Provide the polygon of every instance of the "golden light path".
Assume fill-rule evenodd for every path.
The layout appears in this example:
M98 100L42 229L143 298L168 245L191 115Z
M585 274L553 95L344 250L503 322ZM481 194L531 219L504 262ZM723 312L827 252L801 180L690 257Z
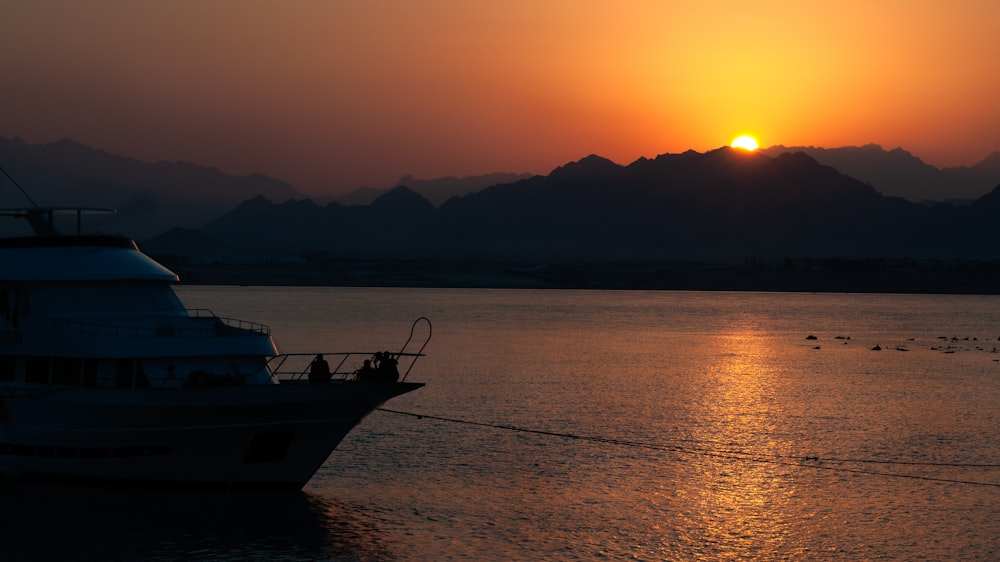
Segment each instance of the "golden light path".
M758 147L758 142L751 136L744 135L738 137L733 140L730 146L734 148L738 148L749 151L755 151Z

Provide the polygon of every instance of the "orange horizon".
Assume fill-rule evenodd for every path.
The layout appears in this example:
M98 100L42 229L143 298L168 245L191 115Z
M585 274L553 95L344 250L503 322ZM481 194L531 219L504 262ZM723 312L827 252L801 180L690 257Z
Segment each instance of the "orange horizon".
M289 4L249 3L233 0L188 5L158 0L140 3L112 0L84 4L61 0L44 4L22 3L9 7L0 67L11 83L0 92L0 135L37 143L66 138L145 161L184 160L239 174L266 173L313 195L338 194L362 185L385 186L406 174L427 178L506 172L543 173L593 152L622 164L668 152L708 151L749 133L764 146L860 146L872 143L891 149L899 146L936 167L974 165L1000 148L1000 77L993 59L1000 50L1000 3L971 0L894 6L847 0L834 6L810 6L783 0L752 4L727 0L711 6L632 0L610 7L600 2L493 5L434 0L412 5L378 1L347 5L308 0Z

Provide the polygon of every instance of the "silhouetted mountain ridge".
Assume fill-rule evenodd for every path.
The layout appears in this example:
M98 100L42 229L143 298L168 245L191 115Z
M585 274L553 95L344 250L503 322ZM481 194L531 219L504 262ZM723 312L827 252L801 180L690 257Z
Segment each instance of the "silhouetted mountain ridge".
M970 167L953 167L945 168L946 171L955 170L962 170L967 169L993 173L1000 172L1000 150L999 150L992 153L980 162Z
M436 207L452 197L459 196L478 191L489 186L506 183L510 183L531 177L533 174L519 173L493 173L482 175L468 176L460 178L452 176L432 179L417 179L410 175L405 175L396 182L396 186L405 186L424 197ZM394 188L382 188L362 187L347 194L338 197L333 200L345 205L369 205L376 199Z
M971 201L985 194L1000 182L1000 152L996 152L972 167L953 167L940 169L928 164L902 148L887 150L876 144L835 148L807 147L802 146L788 147L778 145L762 149L763 153L774 156L787 152L803 152L813 157L819 162L833 167L845 174L870 184L883 194L905 198L913 202L932 201Z
M520 255L540 249L544 243L550 256L562 252L567 259L635 259L694 258L733 259L749 255L812 251L837 252L836 245L823 243L827 236L841 241L854 239L857 221L872 222L872 210L894 206L870 187L845 177L802 154L773 158L723 148L695 157L645 159L624 167L590 157L541 177L510 186L499 186L448 203L439 209L451 229L465 231L466 251L474 252L476 240L495 245L497 240L489 236L488 229L505 230L505 246L517 248Z
M1000 258L994 243L1000 211L996 190L972 206L920 205L882 194L870 185L844 175L804 153L750 153L725 147L705 153L690 152L640 159L625 167L595 155L561 166L548 175L495 186L449 200L437 208L414 191L400 186L367 206L317 205L300 202L274 204L257 197L204 227L205 234L236 252L291 252L316 251L344 259L404 259L478 261L501 260L554 262L559 261L663 260L734 261L751 257L812 256L853 258L879 256ZM190 253L198 250L160 238L148 241L144 246L159 252Z
M121 233L138 238L148 237L175 227L194 228L230 210L241 201L259 194L277 202L304 196L286 183L261 174L234 176L215 169L184 162L167 162L149 163L91 148L68 139L45 144L27 144L20 140L0 137L0 163L27 189L37 204L45 206L115 207L117 214L88 221L90 227L112 233ZM17 207L30 204L23 196L11 190L4 190L0 206Z
M445 201L438 207L414 189L403 185L384 193L368 205L316 204L280 181L258 175L235 177L210 168L184 163L149 164L97 150L66 140L39 146L0 138L0 161L25 186L36 187L37 204L119 208L118 216L88 220L91 229L123 233L143 240L143 247L153 252L211 256L222 261L233 255L298 254L305 252L348 259L481 261L504 260L545 262L647 260L726 261L794 256L846 258L885 257L998 259L995 240L1000 232L1000 197L996 182L970 205L918 204L888 194L873 182L846 175L806 151L746 152L725 147L704 153L664 154L622 165L593 154L554 169L551 174L498 183ZM814 149L811 153L849 155L857 162L868 158L872 166L887 159L910 171L944 174L901 149L886 151L873 145L851 149ZM950 179L965 174L981 182L1000 165L1000 152L973 167L946 170ZM2 189L3 206L26 206L16 189Z

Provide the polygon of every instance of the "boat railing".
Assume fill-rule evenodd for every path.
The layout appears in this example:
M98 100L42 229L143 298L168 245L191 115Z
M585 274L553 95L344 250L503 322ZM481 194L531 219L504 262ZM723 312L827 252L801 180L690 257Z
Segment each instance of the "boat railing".
M401 348L400 353L404 353L413 340L417 325L426 324L427 333L425 339L416 352L416 356L420 356L432 337L432 326L430 320L425 317L419 317L412 324L409 336ZM414 359L402 375L401 380L405 381L416 360L414 357Z
M0 404L2 404L2 400L6 398L37 398L53 392L51 386L28 387L8 386L0 387Z
M238 319L217 316L210 309L188 309L187 311L190 317L195 318L203 318L216 319L223 322L228 327L255 332L263 336L270 336L270 327L260 323Z
M358 371L362 367L364 360L373 360L377 354L382 356L383 352L367 352L357 351L355 352L293 353L281 354L269 359L268 366L273 376L282 382L306 381L309 377L313 362L319 354L328 361L332 381L348 382L357 380ZM407 373L418 358L425 355L416 353L392 354L397 361L407 360Z
M255 322L216 316L206 309L188 310L189 316L129 316L116 322L112 321L101 322L68 318L52 318L56 328L83 333L103 336L122 337L188 337L193 338L216 337L270 337L270 327Z
M375 362L376 358L382 358L387 354L397 362L396 368L400 376L399 380L404 381L419 358L425 356L423 352L432 337L432 329L430 320L424 316L415 320L411 326L410 334L398 352L377 351L371 352L296 353L280 354L269 359L268 366L273 376L280 381L298 381L307 380L311 371L313 361L320 356L333 358L328 363L330 367L331 380L342 381L354 381L358 379L358 372L366 359ZM426 337L415 351L407 350L416 344L414 337L419 325L426 325Z

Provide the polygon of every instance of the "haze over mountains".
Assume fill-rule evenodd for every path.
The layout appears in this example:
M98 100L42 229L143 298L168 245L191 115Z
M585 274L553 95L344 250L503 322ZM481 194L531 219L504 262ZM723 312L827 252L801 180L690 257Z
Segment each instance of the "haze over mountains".
M452 176L433 179L419 179L406 175L396 182L396 186L405 186L418 193L435 206L439 206L450 198L476 192L494 185L513 182L532 177L533 174L523 173L494 173L483 175L459 178ZM394 188L380 188L362 187L345 195L332 199L344 205L369 205L376 199Z
M216 169L183 162L161 162L152 164L113 154L66 139L51 143L32 145L19 140L0 137L0 162L38 205L100 207L117 209L117 214L91 218L88 222L92 228L106 232L124 233L132 238L142 239L161 234L173 228L197 228L231 210L241 202L259 195L277 203L309 198L286 183L261 174L239 177L224 173ZM425 180L404 176L397 185L407 185L437 206L451 197L477 191L489 186L531 177L525 173L496 173L462 178L449 177ZM313 198L322 205L336 200L345 205L367 205L393 188L361 188L340 197ZM5 177L0 183L0 207L30 206L30 201L13 186L4 189Z
M88 221L89 228L111 233L120 233L139 239L155 235L176 227L196 228L228 211L245 199L259 195L278 201L306 197L288 184L260 174L242 177L226 174L216 169L182 162L147 163L88 147L70 140L34 145L19 140L0 137L0 163L39 206L74 206L112 208L117 210L117 214L91 217ZM0 182L0 207L30 207L30 202L5 177Z
M119 215L87 222L92 230L123 233L138 239L146 251L219 260L240 256L312 255L335 259L365 259L469 261L554 261L666 260L731 261L793 257L856 258L883 257L997 259L1000 210L998 153L973 167L938 170L900 149L887 152L874 145L836 149L768 149L751 154L726 147L704 153L666 154L623 166L593 155L558 168L546 176L502 175L461 180L411 181L418 188L444 186L444 194L421 194L406 186L390 190L366 205L317 204L283 182L263 176L234 177L213 169L182 163L147 164L66 141L37 146L0 138L0 161L39 204L119 208ZM28 205L9 182L0 181L1 206ZM962 205L915 203L925 199L975 199ZM838 158L849 173L822 164ZM889 190L873 182L876 172ZM500 182L482 189L482 184L495 179Z
M921 159L898 147L888 152L875 143L862 146L833 148L772 146L761 151L773 157L786 152L804 152L821 163L834 167L845 174L873 185L880 192L886 195L902 197L914 202L934 201L967 202L978 198L987 193L1000 182L1000 151L996 151L975 165L940 169L925 163Z

